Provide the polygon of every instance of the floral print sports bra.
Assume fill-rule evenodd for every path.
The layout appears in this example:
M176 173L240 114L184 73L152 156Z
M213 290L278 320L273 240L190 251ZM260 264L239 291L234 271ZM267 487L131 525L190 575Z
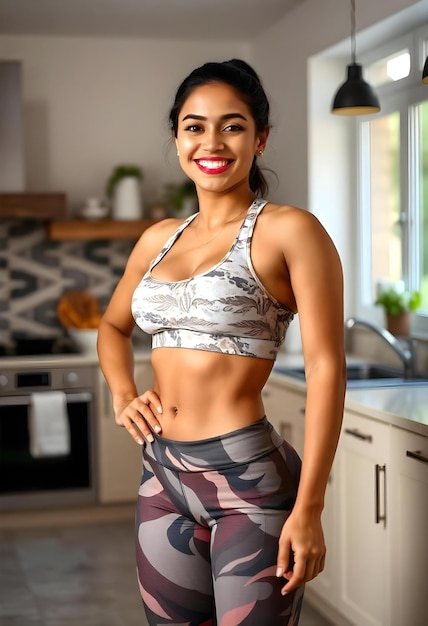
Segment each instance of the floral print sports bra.
M167 253L184 230L197 214L186 219L166 243L135 290L132 300L132 312L137 325L144 331L152 335L152 348L177 347L268 359L274 360L283 341L288 327L294 316L293 312L267 292L257 276L252 265L250 254L251 241L257 217L268 202L257 198L252 204L230 250L220 262L206 272L181 281L172 282L156 279L150 273Z

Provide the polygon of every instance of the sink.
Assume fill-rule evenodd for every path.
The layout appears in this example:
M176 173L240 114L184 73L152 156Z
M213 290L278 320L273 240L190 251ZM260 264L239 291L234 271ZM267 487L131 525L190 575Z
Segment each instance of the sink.
M361 364L351 364L347 365L347 389L358 388L394 387L401 386L420 386L428 384L428 377L424 377L404 378L402 369L375 364L367 363ZM295 367L275 366L272 372L286 375L304 381L305 379L304 367Z

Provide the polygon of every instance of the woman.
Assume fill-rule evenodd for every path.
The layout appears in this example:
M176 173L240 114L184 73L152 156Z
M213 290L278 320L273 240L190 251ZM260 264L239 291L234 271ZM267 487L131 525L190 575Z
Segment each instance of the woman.
M269 133L269 105L257 74L244 61L234 60L222 63L208 63L193 71L179 87L169 119L182 171L196 184L200 212L185 220L167 219L146 230L136 245L99 327L98 351L102 368L111 391L116 419L143 448L143 476L137 503L136 534L138 578L149 624L264 625L298 624L304 584L323 571L325 552L321 520L324 496L341 426L345 385L341 266L334 245L316 218L302 209L265 202L266 184L256 160L264 151ZM296 452L275 432L265 416L261 395L289 323L299 311L307 385L304 456L302 469ZM135 322L153 337L152 363L155 376L154 388L140 393L133 380L132 332Z

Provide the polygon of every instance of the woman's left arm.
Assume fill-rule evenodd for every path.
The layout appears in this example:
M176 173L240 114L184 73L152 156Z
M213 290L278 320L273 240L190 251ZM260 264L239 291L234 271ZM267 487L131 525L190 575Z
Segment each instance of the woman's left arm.
M286 240L283 250L299 315L307 387L304 448L301 476L295 505L283 528L279 543L277 575L288 579L281 593L287 593L318 575L323 570L326 551L321 522L325 492L341 429L346 385L346 368L344 348L343 281L341 263L334 244L317 219L310 213L296 209L289 215Z

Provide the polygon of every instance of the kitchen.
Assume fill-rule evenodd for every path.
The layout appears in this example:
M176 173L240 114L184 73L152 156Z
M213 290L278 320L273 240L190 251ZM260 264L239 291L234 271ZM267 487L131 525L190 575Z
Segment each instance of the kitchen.
M42 34L37 30L21 34L12 30L0 35L0 59L21 59L24 67L24 114L26 122L25 150L27 189L34 192L66 191L70 217L76 215L87 197L104 195L105 182L113 166L122 161L141 163L144 170L143 195L145 211L157 200L165 184L180 175L170 152L165 158L168 142L164 119L175 86L172 77L184 74L203 53L203 59L242 56L253 62L263 77L274 107L274 126L271 139L271 158L267 153L266 161L278 174L279 182L273 196L315 211L331 233L342 255L348 286L353 278L352 185L347 186L346 179L332 183L328 207L316 192L318 162L313 161L311 153L314 129L307 111L314 105L307 89L307 60L349 35L348 11L339 0L330 0L320 12L318 1L295 3L282 19L251 37L234 38L231 34L219 43L218 39L174 38L174 32L162 37L88 36L83 30L80 36ZM65 289L76 288L88 290L104 304L118 277L131 244L124 240L55 241L45 238L45 225L15 226L2 220L2 238L8 241L6 250L2 250L4 285L2 299L2 333L30 328L38 335L52 324L57 329L54 308L44 311L43 302L56 302ZM358 4L358 23L366 29L416 4L397 0L384 7L362 2ZM318 99L318 107L326 101L324 117L319 110L314 113L337 132L344 124L329 114L329 100L342 78L347 50L328 75L330 83ZM346 315L354 314L354 294L349 286L346 293ZM115 445L115 431L104 436L105 449ZM333 170L338 158L333 150L331 155L323 153L324 162L331 158ZM82 357L74 354L72 363L82 365ZM293 147L293 158L289 159L289 145ZM102 401L96 392L96 404Z

